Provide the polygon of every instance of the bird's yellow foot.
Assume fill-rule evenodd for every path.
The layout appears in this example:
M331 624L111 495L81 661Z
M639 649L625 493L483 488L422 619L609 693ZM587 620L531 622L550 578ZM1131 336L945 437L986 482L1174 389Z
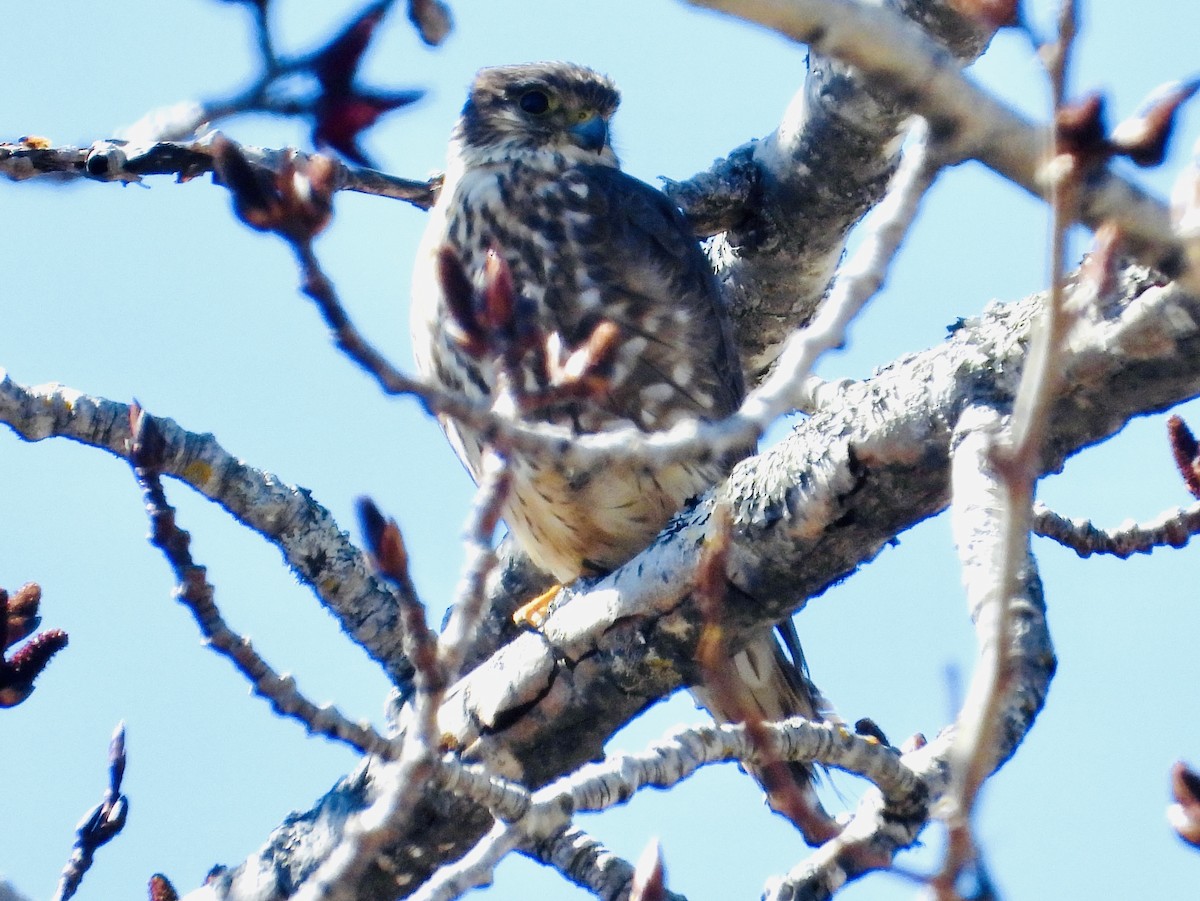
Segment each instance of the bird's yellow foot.
M512 618L515 624L535 629L539 629L545 621L555 600L562 589L562 585L555 585L547 591L539 595L516 610Z

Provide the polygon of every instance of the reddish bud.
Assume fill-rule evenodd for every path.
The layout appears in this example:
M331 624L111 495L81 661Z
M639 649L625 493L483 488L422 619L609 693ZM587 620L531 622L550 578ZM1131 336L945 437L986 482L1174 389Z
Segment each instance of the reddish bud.
M373 166L372 162L358 142L358 137L384 114L411 104L423 96L424 91L412 90L392 93L352 91L325 94L318 100L312 137L317 147L328 146L350 161L363 166Z
M109 789L111 794L115 796L120 794L120 789L126 765L126 735L125 724L123 720L117 724L110 742L108 755L109 763Z
M332 212L332 197L336 188L334 163L329 158L317 155L306 158L291 157L283 162L278 172L252 165L238 146L219 135L214 142L214 166L217 177L232 193L236 215L249 226L259 231L274 231L295 244L309 241L328 225Z
M438 0L409 0L408 17L417 29L422 40L429 46L439 45L448 35L452 29L453 23L449 8Z
M1200 850L1200 775L1181 762L1176 762L1171 770L1171 786L1174 803L1168 807L1167 816L1169 822L1181 839L1196 848Z
M1179 108L1200 89L1200 81L1194 80L1189 82L1172 84L1158 89L1137 114L1119 123L1112 131L1111 140L1116 149L1136 164L1143 167L1157 166L1163 162Z
M632 880L629 901L664 901L667 897L665 871L660 844L656 839L652 839L647 845L636 864Z
M1081 267L1081 280L1090 284L1095 296L1103 298L1109 296L1116 290L1119 273L1120 252L1123 247L1123 234L1119 226L1113 221L1109 220L1102 224L1095 234L1091 252L1085 258Z
M883 745L887 746L890 744L886 736L880 727L871 718L861 718L854 723L854 730L856 734L868 738L873 739Z
M278 215L279 198L270 173L252 166L237 145L218 134L213 143L215 171L220 183L229 189L233 197L235 213L246 224L257 230L264 231L271 230Z
M0 660L0 707L12 707L24 701L32 693L36 679L46 667L52 657L68 645L68 634L60 629L52 629L38 634L15 652L7 661Z
M369 6L338 35L334 38L317 54L312 65L312 72L326 90L342 91L348 89L360 64L365 51L391 3L386 0L381 0Z
M519 332L517 295L511 270L507 262L497 249L492 248L487 251L484 264L483 317L485 325L489 332L503 337L510 345L516 338Z
M551 382L554 387L571 395L600 397L611 388L611 376L617 353L620 349L621 329L610 320L602 320L595 327L581 346L570 353L565 360L551 360Z
M10 596L4 589L0 589L0 652L33 634L42 621L38 614L41 592L40 586L31 582L23 586Z
M475 289L467 277L459 260L450 246L444 245L439 250L437 256L437 271L444 302L450 317L448 332L458 345L472 356L481 357L487 350L487 334L477 317L475 306Z
M178 901L179 897L178 893L168 879L162 874L155 874L150 878L148 887L149 891L149 901Z
M1197 458L1200 448L1194 436L1183 420L1178 415L1172 415L1168 420L1167 424L1169 441L1176 466L1186 486L1193 496L1200 500L1200 469Z
M1111 157L1112 149L1108 141L1105 120L1105 100L1101 95L1092 93L1077 102L1063 105L1055 114L1055 126L1059 151L1080 159L1084 164L1093 164Z
M378 507L369 498L363 497L358 500L358 513L368 550L375 562L381 574L395 581L408 580L408 556L402 535L395 521L385 517Z
M956 11L993 29L1016 26L1020 24L1018 0L951 0L951 5Z

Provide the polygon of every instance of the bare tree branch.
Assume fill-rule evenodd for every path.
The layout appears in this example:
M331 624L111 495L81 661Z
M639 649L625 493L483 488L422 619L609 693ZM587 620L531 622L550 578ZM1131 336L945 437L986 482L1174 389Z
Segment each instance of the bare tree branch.
M765 26L809 47L816 58L833 57L857 71L861 96L890 98L898 108L876 118L880 129L869 128L865 135L843 128L823 146L813 147L808 126L811 93L796 102L776 135L787 139L787 151L772 178L788 179L787 172L812 170L811 180L793 185L760 175L766 185L755 184L755 197L777 191L781 197L770 201L781 208L770 217L766 252L757 252L752 236L717 242L712 254L736 315L748 374L757 379L774 358L783 335L813 313L843 246L836 224L843 221L846 231L880 195L894 161L894 149L885 151L905 110L928 119L933 137L951 147L951 155L978 160L1038 197L1049 196L1050 180L1044 167L1049 136L1045 128L1034 124L980 88L961 71L960 61L912 22L888 8L842 0L689 0L694 5L715 9ZM1170 275L1182 274L1185 259L1163 204L1120 175L1103 166L1090 173L1075 218L1093 228L1112 218L1128 238L1130 251L1144 263ZM829 191L820 160L835 159L864 143L869 151L849 169L863 180L857 192L841 195L859 198L858 204L819 202L820 191ZM754 161L769 160L781 138L773 136L753 148ZM911 3L912 10L941 11L944 24L956 21L942 3ZM966 58L981 50L978 36L957 46ZM812 128L819 134L826 120L816 116ZM801 223L793 235L780 223ZM957 33L972 31L958 18ZM681 193L675 196L687 207L688 199Z
M117 139L96 141L86 148L43 146L39 143L12 144L0 142L0 173L15 181L37 178L64 180L86 179L103 182L134 183L152 175L174 175L180 183L213 171L219 132L211 132L195 140L178 142L156 141L139 144ZM436 198L441 178L422 181L404 179L371 169L333 161L333 180L335 189L383 196L406 201L421 209L428 209ZM274 150L240 146L241 153L253 164L277 172L287 159L307 160L311 155L292 149Z
M787 109L778 128L763 139L740 148L706 172L680 183L667 183L666 192L687 212L701 235L717 235L709 251L730 302L749 383L762 377L791 330L809 320L826 292L851 228L882 195L899 158L898 135L910 110L908 97L901 98L871 75L872 68L855 69L830 55L826 47L813 45L808 56L805 83ZM945 0L907 0L890 6L919 24L963 64L974 60L985 47L993 30L967 19Z
M298 720L312 733L343 742L363 753L387 754L391 744L367 723L353 723L332 705L319 706L299 692L292 677L280 675L255 651L247 638L237 635L227 626L215 602L215 591L207 579L205 568L195 563L190 552L190 535L177 524L175 510L167 503L158 468L165 447L153 418L135 404L130 409L131 432L130 461L142 490L151 524L151 542L164 553L176 577L176 596L189 609L207 644L231 662L250 683L255 693L267 700L278 715Z
M1138 523L1130 522L1113 529L1102 529L1086 519L1069 519L1041 504L1035 504L1033 512L1033 529L1036 534L1049 538L1073 550L1082 558L1096 554L1108 554L1124 559L1136 553L1149 553L1155 549L1168 546L1174 548L1184 547L1200 530L1200 501L1185 508L1175 508L1165 511L1148 521Z
M527 855L558 870L569 881L586 889L605 901L621 901L632 896L638 876L635 866L614 854L599 841L573 825L544 840L538 841L523 850ZM684 896L665 890L662 898L666 901L687 901Z
M123 722L115 728L109 747L109 779L102 800L85 815L77 827L75 843L71 857L61 875L53 901L67 901L75 895L84 877L93 864L96 851L120 833L126 821L129 807L127 799L120 789L126 764L125 743L125 726Z
M848 384L780 445L738 466L727 485L735 513L726 624L731 648L814 597L873 556L903 530L943 509L948 502L950 449L956 412L985 399L999 410L1011 409L1031 323L1042 300L1038 297L990 311L959 329L942 345L894 364L866 382ZM524 633L452 688L439 714L439 728L464 748L465 757L531 786L541 785L599 754L608 735L653 700L698 677L692 661L701 623L689 598L709 506L706 501L674 522L645 554L589 587L571 589L537 634ZM1052 408L1042 471L1055 471L1066 457L1115 433L1133 416L1200 394L1200 302L1174 286L1158 286L1143 270L1131 269L1121 280L1122 295L1071 341L1064 392ZM369 766L344 780L310 815L284 826L258 855L225 877L222 897L241 898L239 878L265 898L285 898L315 861L290 849L323 845L313 836L333 830L375 793ZM412 815L421 828L406 835L372 885L380 891L420 885L441 862L459 857L492 823L482 809L428 792ZM1050 666L1037 588L1026 585L1031 598L1017 673L996 758L1006 759L1022 738L1044 696ZM881 838L865 826L867 847L900 847L895 833Z
M398 686L408 686L413 670L403 653L398 603L390 588L375 577L363 553L350 542L329 513L304 490L281 482L275 475L254 468L225 451L212 435L187 432L170 419L158 418L157 422L164 442L161 471L184 482L228 511L234 518L279 547L288 565L340 622L346 633L380 664ZM25 440L36 441L51 437L66 437L125 459L130 438L128 405L88 396L60 385L22 386L0 369L0 420Z

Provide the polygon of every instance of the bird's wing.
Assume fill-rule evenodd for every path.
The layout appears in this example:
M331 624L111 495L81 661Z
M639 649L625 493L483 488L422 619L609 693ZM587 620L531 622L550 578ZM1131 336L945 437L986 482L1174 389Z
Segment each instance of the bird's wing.
M687 415L715 419L730 414L742 401L743 383L728 313L710 265L681 213L656 189L616 169L600 165L576 167L564 181L564 190L577 206L579 215L566 215L569 236L578 249L579 264L588 282L600 291L600 304L565 309L567 338L576 340L592 328L597 315L615 322L631 349L627 357L617 361L628 366L616 383L611 402L614 409L646 428L665 428Z

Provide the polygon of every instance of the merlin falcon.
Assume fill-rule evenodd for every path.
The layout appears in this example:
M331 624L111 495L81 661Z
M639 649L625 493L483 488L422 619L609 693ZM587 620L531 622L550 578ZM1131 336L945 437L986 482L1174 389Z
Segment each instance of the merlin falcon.
M527 417L576 436L632 427L649 433L690 419L717 420L737 410L745 391L728 314L709 263L681 213L661 192L619 170L607 129L620 97L609 78L574 64L550 62L483 69L476 77L450 143L445 180L420 247L414 278L412 317L414 356L422 376L479 402L494 402L503 379L525 393L545 392L547 375L531 352L513 377L494 356L471 351L462 337L461 314L447 284L447 258L480 290L492 253L504 259L523 319L545 340L545 354L566 356L589 341L603 324L614 335L602 391L568 396L534 407ZM562 584L615 569L644 549L677 511L726 475L752 447L724 457L662 464L617 461L596 469L574 468L550 456L510 455L511 487L502 509L507 528L534 563ZM734 660L749 700L767 720L799 715L817 719L812 686L767 632ZM455 450L476 481L481 475L484 447L480 434L444 416L439 420Z

